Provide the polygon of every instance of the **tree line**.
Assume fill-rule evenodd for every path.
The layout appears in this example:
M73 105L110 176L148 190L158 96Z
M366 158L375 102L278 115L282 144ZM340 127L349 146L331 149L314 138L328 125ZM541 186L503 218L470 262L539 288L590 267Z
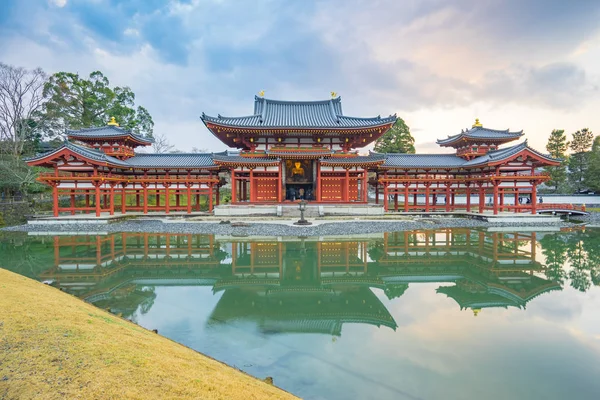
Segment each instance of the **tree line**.
M120 126L142 136L153 137L154 122L147 109L135 104L135 94L129 87L111 86L108 78L101 71L95 71L85 77L69 72L58 72L48 76L41 68L31 70L6 64L0 62L0 196L24 194L45 190L36 180L39 170L27 166L23 159L34 154L57 147L65 138L65 130L104 126L112 116L119 122ZM170 148L162 136L160 142L166 149Z
M571 134L571 140L569 141L564 130L554 129L550 135L546 147L549 155L562 161L560 166L545 168L552 178L545 184L553 189L554 193L580 193L600 191L600 136L594 137L593 132L588 128L584 128Z

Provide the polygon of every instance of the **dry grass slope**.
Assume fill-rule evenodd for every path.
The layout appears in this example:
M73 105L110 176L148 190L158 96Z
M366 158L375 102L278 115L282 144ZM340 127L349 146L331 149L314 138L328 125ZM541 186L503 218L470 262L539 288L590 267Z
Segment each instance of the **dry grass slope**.
M51 399L58 398L81 399L275 399L294 399L294 396L221 363L57 290L0 268L0 399Z

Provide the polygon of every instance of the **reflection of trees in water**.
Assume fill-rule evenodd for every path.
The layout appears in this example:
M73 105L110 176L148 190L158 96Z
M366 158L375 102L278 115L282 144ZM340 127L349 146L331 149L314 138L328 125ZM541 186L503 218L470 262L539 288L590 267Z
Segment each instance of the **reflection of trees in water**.
M554 280L564 286L567 277L570 282L570 286L585 293L592 285L600 285L600 230L587 230L567 233L561 233L545 235L541 240L542 252L546 258L546 274L547 278Z
M548 234L543 237L540 242L542 248L542 252L546 259L546 269L545 273L547 278L556 282L563 286L568 273L564 268L568 261L567 252L569 245L566 235L560 234Z
M34 279L54 261L54 245L52 237L47 237L36 240L31 240L26 233L4 232L0 232L0 250L2 265L3 268Z

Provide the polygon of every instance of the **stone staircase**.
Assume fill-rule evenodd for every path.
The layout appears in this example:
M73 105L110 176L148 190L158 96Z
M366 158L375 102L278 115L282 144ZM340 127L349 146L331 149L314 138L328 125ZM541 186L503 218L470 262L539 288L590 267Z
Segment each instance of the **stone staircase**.
M289 205L291 206L283 205L285 206L280 206L282 211L281 216L284 218L300 218L300 213L298 205ZM315 206L307 205L304 214L305 218L312 218L319 217L319 206Z

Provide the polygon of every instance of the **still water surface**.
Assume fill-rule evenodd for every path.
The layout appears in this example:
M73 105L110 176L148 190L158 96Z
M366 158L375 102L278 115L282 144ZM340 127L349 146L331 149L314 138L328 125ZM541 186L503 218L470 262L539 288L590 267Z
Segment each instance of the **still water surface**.
M277 385L306 399L599 399L600 391L600 230L591 229L549 233L506 233L461 229L443 229L331 238L224 238L207 235L180 235L122 233L96 236L30 236L8 233L0 237L0 265L15 272L47 282L159 333L261 378L272 376Z

